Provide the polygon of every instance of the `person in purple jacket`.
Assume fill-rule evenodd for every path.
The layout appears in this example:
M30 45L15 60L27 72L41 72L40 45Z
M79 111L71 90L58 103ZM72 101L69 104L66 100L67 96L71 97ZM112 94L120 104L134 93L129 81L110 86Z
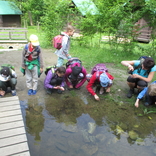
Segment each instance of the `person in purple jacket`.
M79 66L79 64L77 63L72 64L74 65L69 65L66 70L65 77L65 81L69 89L73 89L73 88L77 89L81 87L85 82L86 81L86 77L87 73L85 68L83 66Z
M57 90L57 93L61 94L62 92L63 90L64 92L64 84L65 86L64 80L64 76L66 71L65 67L59 67L55 69L53 68L50 69L52 70L49 70L46 77L44 81L44 86L47 91L48 94L53 94L51 93L55 90Z
M139 94L135 103L135 107L139 107L139 103L140 99L142 99L145 95L145 101L144 105L147 106L154 104L156 104L156 81L152 82L149 86L144 88Z

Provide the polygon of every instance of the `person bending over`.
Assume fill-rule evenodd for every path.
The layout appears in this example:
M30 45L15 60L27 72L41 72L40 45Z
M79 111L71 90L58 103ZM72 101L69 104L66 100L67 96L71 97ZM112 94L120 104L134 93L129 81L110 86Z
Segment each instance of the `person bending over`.
M65 67L59 67L55 69L53 68L50 69L52 70L49 70L44 81L44 86L47 91L48 94L53 94L51 93L55 90L57 90L57 93L61 94L62 92L63 90L64 92L64 80L65 82L64 78L65 72L66 71Z
M139 103L140 99L142 99L145 95L145 101L144 105L147 106L154 104L156 104L156 81L154 81L154 82L149 85L149 86L144 88L139 94L135 103L135 107L139 107Z

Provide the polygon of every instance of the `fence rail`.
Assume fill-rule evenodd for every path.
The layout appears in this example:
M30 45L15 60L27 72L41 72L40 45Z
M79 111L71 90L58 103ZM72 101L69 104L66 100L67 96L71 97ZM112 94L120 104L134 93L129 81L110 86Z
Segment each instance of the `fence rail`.
M7 27L0 27L0 42L2 43L7 42L5 43L10 42L21 42L19 43L23 42L27 42L28 41L27 38L27 32L28 32L27 28L23 28Z

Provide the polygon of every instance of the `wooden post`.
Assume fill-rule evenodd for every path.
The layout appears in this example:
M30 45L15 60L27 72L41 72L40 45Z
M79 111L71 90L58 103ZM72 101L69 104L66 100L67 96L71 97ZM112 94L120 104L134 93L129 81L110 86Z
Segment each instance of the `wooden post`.
M11 32L9 32L9 40L11 40Z

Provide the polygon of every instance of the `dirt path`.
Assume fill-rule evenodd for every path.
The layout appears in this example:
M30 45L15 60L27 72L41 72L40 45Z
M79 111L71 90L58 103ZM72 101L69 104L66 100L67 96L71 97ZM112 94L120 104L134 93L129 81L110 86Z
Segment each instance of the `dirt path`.
M16 72L18 76L18 80L16 90L17 88L17 93L20 99L26 98L28 97L27 93L27 89L26 85L25 78L21 72L20 73L22 50L20 50L8 51L10 50L6 51L0 52L0 55L1 65L6 63L11 64L15 66ZM113 87L112 88L112 94L114 94L114 97L119 96L121 96L125 98L125 90L126 92L128 88L127 87L126 80L127 76L126 71L122 70L116 69L115 65L111 64L107 64L109 71L115 78ZM53 53L51 49L42 49L44 64L44 68L50 65L52 65L56 64L57 60L57 56ZM45 74L43 73L39 79L38 90L37 96L40 96L45 95L45 92L43 84L45 78ZM80 92L86 92L86 90L85 86L87 82L86 82L84 86L82 88ZM6 96L11 96L11 94L7 94ZM88 72L90 72L89 70Z

